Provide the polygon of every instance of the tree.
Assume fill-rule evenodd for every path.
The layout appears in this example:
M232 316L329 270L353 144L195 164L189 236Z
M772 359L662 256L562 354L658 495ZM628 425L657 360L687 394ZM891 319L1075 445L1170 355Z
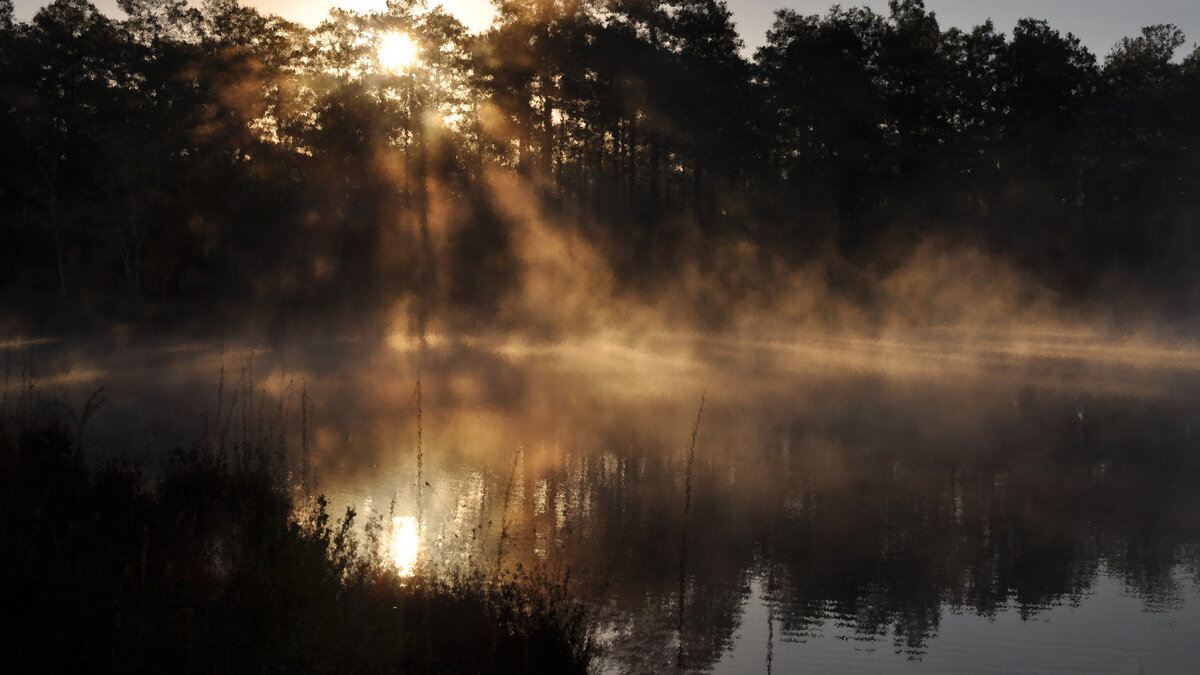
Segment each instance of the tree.
M472 63L476 75L475 84L494 106L499 118L490 126L501 136L510 135L515 142L510 163L520 171L549 178L557 172L561 175L563 157L558 148L565 114L570 106L565 102L564 86L569 88L581 80L588 42L595 31L592 5L576 0L511 0L497 3L496 24L476 43ZM493 137L493 147L500 149L501 144Z
M666 43L681 61L680 76L672 85L674 107L668 112L683 131L691 165L693 210L701 228L710 228L715 224L721 192L736 186L749 159L741 150L750 147L746 123L753 119L748 109L750 68L739 53L744 44L734 29L732 14L723 0L682 0L674 5Z
M923 0L889 0L890 21L880 37L878 72L886 113L885 125L888 139L895 150L895 163L892 170L903 179L920 178L941 152L937 147L948 142L955 114L950 83L953 64L947 53L940 28L934 13L926 11Z
M858 211L863 195L871 191L872 177L878 169L875 163L884 146L884 99L876 79L879 42L885 29L883 19L869 10L833 8L825 17L802 16L790 10L780 10L768 35L767 44L756 53L757 69L772 123L775 153L779 174L807 210L818 211L824 206L833 207L843 218Z
M1171 257L1175 247L1194 243L1193 236L1181 241L1181 222L1186 222L1187 196L1195 187L1193 148L1199 137L1195 130L1195 109L1189 109L1182 67L1172 62L1175 52L1185 43L1183 32L1173 25L1156 25L1143 28L1139 37L1121 39L1106 58L1102 75L1103 105L1097 105L1093 123L1097 161L1087 175L1092 193L1108 197L1092 223L1094 259L1107 262L1117 258L1134 266Z
M188 6L187 0L118 0L117 4L128 17L124 23L123 27L129 36L138 43L149 46L160 45L165 42L190 41L196 37L200 21L200 11Z
M24 122L33 165L28 169L36 174L45 210L45 221L52 237L60 298L65 301L68 295L67 258L74 243L73 220L88 210L68 211L62 206L79 204L79 199L61 200L61 188L68 184L75 190L86 183L89 152L93 152L98 113L122 82L122 75L115 64L119 62L119 46L112 24L91 4L83 0L57 0L36 13L29 30L28 85L37 98L37 103L25 109Z
M1120 88L1160 86L1168 81L1179 69L1171 63L1175 53L1185 42L1184 33L1177 27L1168 23L1143 27L1140 37L1123 37L1106 58L1104 72L1107 78Z
M949 189L945 192L956 197L945 200L959 210L953 216L967 222L964 230L977 230L983 223L979 213L990 208L995 185L1001 180L995 154L1004 140L1004 97L1008 83L1001 68L1008 46L1004 35L996 32L993 23L989 21L966 32L951 28L942 37L951 71L948 82L948 117L945 121L952 131L945 152L953 155L940 179L947 182Z
M1035 142L1048 140L1048 135L1075 122L1088 98L1095 90L1098 73L1095 58L1072 33L1063 35L1042 20L1022 19L1018 22L1002 66L1007 80L1004 100L1011 134L1028 136Z

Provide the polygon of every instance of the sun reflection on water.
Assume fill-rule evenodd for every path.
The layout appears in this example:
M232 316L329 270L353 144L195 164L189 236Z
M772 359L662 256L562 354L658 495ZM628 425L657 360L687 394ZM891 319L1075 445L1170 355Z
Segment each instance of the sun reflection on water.
M397 516L392 519L391 530L388 541L388 553L396 566L398 574L402 577L408 577L413 575L418 560L420 548L418 523L416 518L411 516Z

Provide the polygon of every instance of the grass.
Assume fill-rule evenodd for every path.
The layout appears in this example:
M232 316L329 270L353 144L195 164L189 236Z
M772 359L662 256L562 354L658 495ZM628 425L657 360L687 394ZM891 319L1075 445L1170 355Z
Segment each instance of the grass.
M519 568L499 573L474 569L434 572L431 565L404 579L384 555L382 514L362 522L352 508L335 518L324 496L298 498L286 484L266 433L243 433L243 443L229 452L208 443L172 450L168 468L152 481L135 465L90 466L79 451L83 414L71 430L54 409L31 413L4 416L0 444L0 550L5 560L0 587L10 612L0 639L6 672L585 672L591 655L591 630L581 606L568 598L566 579L552 580ZM246 386L240 399L251 400Z
M681 528L681 537L679 561L679 583L677 620L678 646L676 665L676 670L683 673L685 664L685 642L684 638L685 618L685 606L687 581L688 522L691 502L692 484L696 445L706 397L708 391L702 393L696 418L691 435L691 441L688 452L685 470L685 495Z

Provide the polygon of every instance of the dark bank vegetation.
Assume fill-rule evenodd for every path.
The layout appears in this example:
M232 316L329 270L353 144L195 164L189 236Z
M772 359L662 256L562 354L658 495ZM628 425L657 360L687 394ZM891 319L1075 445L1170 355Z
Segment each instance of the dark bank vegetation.
M174 451L168 467L152 478L133 466L86 463L77 446L77 433L48 410L26 407L18 414L6 415L0 442L0 549L4 562L0 583L7 614L0 642L6 672L584 672L588 663L590 630L578 603L566 597L566 583L528 572L438 571L432 564L403 579L383 552L384 522L376 515L360 527L351 509L341 519L331 516L324 496L296 503L278 474L279 456L259 445L223 453L206 444Z
M1174 26L1150 26L1097 59L1071 33L1031 18L1004 33L988 21L970 31L943 28L920 0L894 0L886 17L865 9L835 7L821 17L780 10L764 46L748 59L726 4L717 0L504 0L490 30L472 35L446 10L398 0L381 13L336 12L311 29L227 0L120 0L126 18L104 16L85 0L56 0L25 24L12 21L11 0L0 0L0 298L27 324L98 322L282 324L313 311L367 318L406 300L421 323L433 312L465 321L521 320L504 311L505 299L528 281L512 233L531 212L588 238L606 258L623 293L652 294L689 262L718 262L731 241L747 242L761 252L731 278L771 289L770 269L796 267L820 257L839 260L829 284L860 304L873 302L865 270L892 265L916 242L932 237L984 249L1017 264L1069 299L1111 298L1114 287L1174 310L1192 307L1197 245L1200 56ZM389 32L403 32L419 42L419 62L408 68L379 63L375 48ZM508 175L528 190L517 194L495 181Z

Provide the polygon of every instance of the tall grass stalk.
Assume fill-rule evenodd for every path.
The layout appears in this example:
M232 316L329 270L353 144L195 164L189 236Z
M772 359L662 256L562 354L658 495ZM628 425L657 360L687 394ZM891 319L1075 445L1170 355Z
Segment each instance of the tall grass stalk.
M509 535L508 530L508 521L507 517L518 465L523 451L523 446L519 446L514 457L503 500L501 518L501 529L497 546L496 567L496 576L498 577L502 570L502 563L505 543Z
M0 392L0 412L8 412L8 389L10 384L12 349L5 349L5 363L3 389Z
M248 400L252 395L251 385L247 384L247 378L252 376L248 373L248 366L242 366L238 382L238 393L241 398L240 412L241 438L238 448L239 453L238 460L242 462L244 467L247 459L246 454L249 442L248 437L248 404L253 403Z
M417 522L417 537L420 542L423 531L423 486L424 482L423 473L423 409L421 371L418 365L415 390L417 430L416 465L417 472L416 481Z
M231 425L233 421L233 415L238 406L239 398L239 390L235 388L232 392L229 403L228 409L224 416L224 421L219 435L218 454L222 459L226 458L227 445L227 441ZM222 387L224 383L224 370L222 367ZM221 411L218 409L218 421L221 416Z
M280 379L280 394L276 413L278 422L277 437L276 461L282 475L286 475L288 467L288 453L287 433L288 409L291 404L294 387L294 377L288 377L285 385L283 374L281 370Z
M302 380L301 403L301 484L302 496L307 500L312 493L312 478L311 474L310 441L308 409L307 377Z
M31 418L33 414L35 383L31 356L27 353L22 368L22 385L20 403L18 407L20 420L22 424L27 423Z
M415 392L417 425L416 469L417 534L418 550L423 539L424 520L423 509L423 408L421 370L421 360L424 354L425 344L425 337L424 326L422 326L421 335L421 342L419 350ZM422 620L427 626L430 622L429 595L425 592L422 596ZM426 662L428 662L432 652L431 639L427 631L424 643Z
M773 667L774 629L774 604L771 598L774 586L774 558L773 531L769 536L769 540L767 557L768 573L764 598L767 605L767 623L768 631L766 649L766 675L771 675Z
M217 432L221 425L222 412L224 395L226 377L225 356L225 344L223 339L220 346L220 360L217 395L216 406L213 421L213 431ZM222 431L219 435L218 450L223 453L224 449L224 435ZM206 437L208 432L206 421Z
M92 392L79 413L77 414L73 408L60 400L55 400L56 405L64 411L74 424L75 438L75 446L77 450L82 451L84 447L85 434L87 425L92 416L107 402L107 396L103 395L106 388L102 387Z
M684 630L685 625L684 620L686 587L687 548L688 540L688 523L692 486L692 478L697 438L707 392L705 390L702 394L696 419L693 427L685 472L685 497L682 528L679 569L678 622L678 639L677 668L679 672L683 672L685 655Z

